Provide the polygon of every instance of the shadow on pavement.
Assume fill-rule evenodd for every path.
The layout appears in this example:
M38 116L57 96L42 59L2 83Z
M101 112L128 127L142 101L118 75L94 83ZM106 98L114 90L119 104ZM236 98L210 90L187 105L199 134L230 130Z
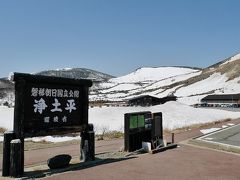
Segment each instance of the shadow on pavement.
M25 172L24 173L23 177L20 179L30 179L41 178L64 172L71 171L76 171L84 169L90 168L101 165L113 163L119 162L131 159L138 158L134 156L134 157L115 158L109 158L103 159L99 158L95 158L95 161L83 162L78 163L74 164L70 164L69 166L65 168L55 169L50 169L46 166L47 168L43 170L32 170Z

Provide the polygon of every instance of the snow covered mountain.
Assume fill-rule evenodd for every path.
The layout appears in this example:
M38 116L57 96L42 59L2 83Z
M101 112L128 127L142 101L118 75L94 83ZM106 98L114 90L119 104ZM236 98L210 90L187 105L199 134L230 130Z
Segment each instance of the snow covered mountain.
M90 101L121 101L141 95L149 95L158 97L162 97L170 95L174 95L177 96L179 102L187 104L192 104L199 103L200 100L207 95L212 94L223 94L240 93L240 54L237 54L220 62L204 69L185 67L146 67L140 68L124 76L115 78L109 75L88 69L79 68L44 71L36 74L55 76L74 78L84 78L93 79L95 85L91 88L90 95ZM12 99L13 93L13 84L5 79L0 79L0 102Z
M42 75L50 76L63 77L67 78L82 79L90 79L94 81L95 82L99 82L106 81L109 79L114 77L114 76L93 70L84 68L66 68L64 69L51 70L43 71L35 74Z
M209 94L240 93L240 54L237 54L207 68L203 69L180 67L170 67L148 68L141 68L127 75L121 77L109 79L108 81L100 84L97 89L94 89L91 93L90 99L93 100L118 101L125 100L137 96L146 94L158 97L163 97L169 95L174 95L178 97L178 101L187 104L193 104L197 103L205 96Z
M200 99L207 95L212 94L227 94L240 93L240 53L235 55L209 67L204 69L203 70L201 74L195 77L186 80L181 83L183 85L179 88L177 88L174 94L179 97L179 101L188 104L192 104L197 103L201 100Z
M201 70L197 69L182 67L162 67L154 68L146 67L144 68L140 68L133 72L127 75L121 77L109 79L107 82L101 83L97 89L93 89L91 93L90 99L94 101L95 100L119 101L131 98L140 95L146 94L154 96L165 96L172 92L164 91L168 89L165 87L172 84L189 78L200 74Z

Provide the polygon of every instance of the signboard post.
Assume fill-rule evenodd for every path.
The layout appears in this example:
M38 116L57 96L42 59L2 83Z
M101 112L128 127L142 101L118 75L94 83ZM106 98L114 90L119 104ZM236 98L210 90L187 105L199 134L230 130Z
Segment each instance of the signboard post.
M124 150L130 152L134 151L141 148L142 146L142 141L149 142L151 139L151 127L145 126L145 120L149 119L152 115L150 111L148 111L144 112L128 113L124 114Z
M89 89L92 85L92 81L83 79L73 79L45 76L25 74L21 73L14 73L15 91L14 127L14 131L16 139L20 139L22 143L20 150L22 164L21 162L20 173L22 174L24 170L24 138L49 135L58 135L70 133L86 131L88 126L88 95Z
M157 139L163 139L162 115L162 113L161 112L155 113L151 113L150 111L146 111L144 112L140 112L128 113L124 114L124 150L130 152L137 150L141 148L142 148L142 142L151 142L153 148L154 142Z

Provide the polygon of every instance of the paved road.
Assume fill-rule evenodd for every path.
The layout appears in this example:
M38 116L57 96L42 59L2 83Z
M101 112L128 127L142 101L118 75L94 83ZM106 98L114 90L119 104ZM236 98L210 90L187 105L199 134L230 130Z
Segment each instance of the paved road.
M180 147L176 149L170 150L160 153L154 155L148 154L141 155L136 158L105 164L89 167L79 170L73 170L43 178L44 179L54 179L59 180L64 179L69 179L73 180L76 179L99 180L103 179L105 180L112 179L110 180L135 179L140 180L144 179L163 180L188 180L192 179L196 180L209 179L240 180L240 174L239 168L240 164L240 157L239 155L201 148L180 144ZM65 146L34 150L25 152L25 165L29 165L44 162L50 157L62 153L67 153L73 156L79 155L79 145L68 145L70 146ZM123 145L123 139L116 139L118 140L104 141L96 141L96 153L118 151ZM199 129L195 129L177 134L176 135L176 142L178 142L200 135ZM205 128L218 127L228 123L240 123L239 119L231 122L222 123L215 125L210 125ZM165 137L170 140L169 136Z
M71 145L55 147L40 149L25 151L25 166L28 166L36 164L46 163L48 159L58 154L68 154L72 156L72 157L77 156L79 156L80 152L80 145L78 144L73 144L75 145ZM121 139L114 139L116 140L100 141L96 141L96 146L95 144L96 152L97 153L102 153L112 151L119 151L121 147L123 144L123 140ZM0 157L0 170L2 170L2 154Z
M73 180L77 179L86 180L125 180L149 180L197 180L240 180L240 173L239 169L240 161L240 156L233 155L204 149L201 149L183 145L181 147L176 149L171 150L153 155L149 154L142 155L137 158L108 164L105 164L97 166L76 171L72 171L61 174L51 176L43 179L56 180L64 180L69 179Z
M228 145L239 146L240 148L240 125L238 125L233 127L217 132L213 133L209 135L203 137L202 139L212 142L215 142L224 144Z

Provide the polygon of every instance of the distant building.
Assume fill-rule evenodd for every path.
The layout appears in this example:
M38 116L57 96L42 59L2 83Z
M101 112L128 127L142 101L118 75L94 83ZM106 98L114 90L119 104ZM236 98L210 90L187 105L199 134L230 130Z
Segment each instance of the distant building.
M148 95L143 95L141 96L135 97L128 100L128 105L131 106L150 106L162 104L166 103L168 101L176 101L176 96L169 96L161 98L156 97Z
M239 106L240 102L240 94L222 94L220 95L209 95L205 97L202 100L201 98L201 103L212 104L238 104Z

